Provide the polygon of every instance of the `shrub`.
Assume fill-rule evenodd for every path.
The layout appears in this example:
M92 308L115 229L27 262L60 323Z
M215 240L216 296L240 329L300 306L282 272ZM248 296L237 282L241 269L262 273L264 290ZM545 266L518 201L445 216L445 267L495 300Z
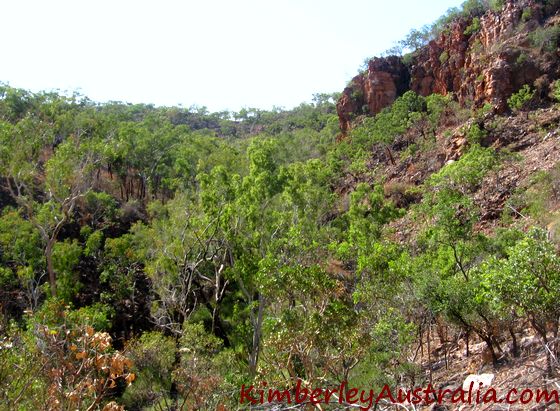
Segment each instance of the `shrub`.
M527 61L528 57L526 53L522 52L521 52L516 60L516 64L520 65Z
M475 53L481 53L483 50L483 46L480 40L476 39L473 44L472 47L472 51Z
M438 126L440 122L446 115L453 111L452 104L452 99L450 95L444 96L440 94L435 93L426 97L426 103L428 115L428 118L434 129Z
M467 140L471 145L474 144L480 144L481 140L487 135L487 132L479 127L478 124L472 124L467 131L466 136Z
M142 409L166 399L166 394L170 390L172 382L172 374L175 357L175 342L171 337L167 337L158 332L146 332L139 339L132 341L128 347L133 364L133 370L138 377L137 382L127 389L123 397L124 403L128 409Z
M545 51L552 52L556 49L560 35L560 26L551 26L549 27L538 27L535 31L531 33L530 38L533 46Z
M461 4L462 12L461 14L466 17L471 16L477 16L483 14L486 10L486 6L485 1L481 0L466 0Z
M472 20L470 25L465 29L464 34L469 36L479 31L481 27L480 22L480 18L478 17L474 17Z
M541 337L545 346L548 342L547 325L551 323L557 323L560 310L560 259L554 245L547 240L547 231L540 228L532 228L525 237L507 250L509 259L501 261L501 266L491 278L492 282L500 297L505 303L515 308L519 315L527 316L532 327ZM552 370L551 353L547 351L547 370L550 374Z
M411 52L412 53L407 53L403 55L401 59L404 65L408 66L412 65L413 62L415 57L415 53Z
M550 222L551 214L555 204L560 200L560 166L558 165L548 171L541 171L537 172L532 175L528 185L519 188L507 202L516 210L522 210L523 214L544 225Z
M364 144L368 142L373 143L378 143L391 144L398 135L403 133L409 128L418 120L419 114L425 111L425 99L412 91L408 91L396 100L390 107L386 107L373 118L369 117L365 119L361 125L352 130L352 140Z
M517 92L512 94L510 98L507 101L510 109L515 110L521 110L527 103L533 99L535 92L530 86L526 84Z
M501 11L504 5L504 0L490 0L489 5L491 10L497 12Z
M458 188L462 191L470 191L475 189L482 181L487 172L493 168L497 162L496 156L494 150L490 148L486 148L475 145L455 163L444 166L439 172L435 173L428 179L427 183L434 188L443 189L444 187L453 188Z
M551 85L551 97L557 101L559 101L560 103L560 80L555 80Z
M530 8L525 8L522 13L521 20L523 22L525 22L531 19L532 17L532 9Z

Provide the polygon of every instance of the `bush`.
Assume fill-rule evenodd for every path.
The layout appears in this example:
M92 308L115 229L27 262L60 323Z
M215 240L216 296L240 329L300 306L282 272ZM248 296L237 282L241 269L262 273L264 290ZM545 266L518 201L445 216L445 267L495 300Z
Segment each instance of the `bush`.
M530 86L526 84L517 92L512 94L510 98L507 101L510 109L515 110L520 110L525 107L527 103L533 99L535 92Z
M469 144L480 144L481 140L487 135L487 132L479 127L478 124L472 124L469 128L466 133L466 137Z
M405 64L407 66L413 65L412 64L416 55L412 52L411 52L403 55L401 59L404 65Z
M391 106L385 108L373 118L366 118L361 125L353 129L351 134L352 140L358 144L377 143L391 144L398 135L403 133L414 124L419 117L421 113L425 111L425 98L416 94L412 91L408 91L404 94L395 100Z
M462 11L462 15L466 17L471 16L471 17L478 16L482 14L486 11L487 7L485 0L467 0L461 4Z
M559 101L560 103L560 80L555 80L551 85L551 92L550 96L557 101Z
M510 306L515 308L518 315L527 316L532 327L541 337L545 346L548 342L547 329L548 324L555 324L557 328L560 308L560 259L554 245L547 240L547 231L540 228L532 228L525 237L507 250L508 258L500 261L500 265L490 280L502 300ZM547 351L547 370L550 374L552 370L551 353Z
M531 19L533 14L531 8L525 8L522 13L521 20L523 22L525 22Z
M492 11L499 12L503 8L504 4L504 0L490 0L489 5L489 6Z
M469 36L479 31L481 27L480 22L480 18L478 17L474 17L472 20L471 24L465 29L464 34Z
M426 107L427 105L428 118L434 129L439 126L440 121L444 120L444 117L452 112L452 99L450 95L443 96L443 95L434 93L426 97Z
M58 293L59 297L68 302L71 302L73 298L78 292L82 288L83 284L79 280L79 274L76 269L82 255L83 251L76 239L72 241L67 240L54 244L52 256L54 268L58 275L57 282Z
M143 334L139 339L132 342L128 347L131 359L133 360L133 370L138 375L137 383L128 388L123 397L124 405L129 409L141 409L148 406L153 405L165 400L171 387L172 381L171 375L175 359L175 343L173 338L165 336L158 332L149 332Z
M535 31L531 33L530 38L533 46L545 51L549 52L553 52L557 47L560 36L560 26L551 26L549 27L538 27Z
M492 148L486 148L475 145L457 161L451 164L444 166L439 172L435 173L428 179L427 183L431 186L440 190L446 187L457 189L461 191L473 191L482 181L487 172L493 168L497 163L495 152Z
M528 57L527 53L521 52L516 60L516 64L521 65L527 61Z

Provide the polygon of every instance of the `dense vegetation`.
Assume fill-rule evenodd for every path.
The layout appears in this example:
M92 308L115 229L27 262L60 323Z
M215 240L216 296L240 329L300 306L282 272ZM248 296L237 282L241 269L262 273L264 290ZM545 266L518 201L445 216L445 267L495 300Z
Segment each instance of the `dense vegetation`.
M387 109L353 129L349 139L336 144L337 126L332 95L317 96L315 103L289 111L208 114L203 110L185 110L117 104L98 105L79 96L66 97L50 93L35 94L3 86L0 104L2 207L0 219L0 267L2 323L0 396L4 409L34 409L49 408L118 409L115 401L131 409L173 409L176 405L209 408L235 401L240 384L264 380L275 387L288 388L298 377L309 383L333 385L345 380L374 387L388 382L404 386L422 382L423 374L409 354L432 321L443 322L459 336L471 334L486 342L497 363L506 329L515 337L519 324L526 318L546 342L550 320L558 327L560 258L542 230L520 231L508 222L491 237L477 233L473 227L480 215L472 196L486 175L510 160L479 144L483 133L475 123L466 131L470 148L458 161L448 164L418 187L388 186L369 164L373 153L379 152L390 165L398 147L402 158L433 149L437 134L467 116L452 98L435 95L424 98L408 92ZM406 214L418 231L412 244L395 241L391 224Z
M519 162L518 156L487 142L504 129L504 119L487 108L463 107L450 95L421 97L410 90L374 117L359 116L346 139L338 141L337 95L317 94L313 103L286 110L209 113L205 108L172 108L115 103L97 104L82 96L38 93L0 86L0 410L131 410L236 409L241 384L263 384L282 389L293 388L298 378L308 386L335 387L341 383L378 389L385 384L407 387L422 385L428 377L417 358L435 327L442 340L484 341L495 365L519 355L518 336L528 327L547 345L547 374L557 373L560 282L556 206L560 200L559 165L533 175L524 188L510 193L498 216L483 216L478 192L491 180L498 186L500 171ZM464 152L435 170L432 166L438 143L464 135ZM508 102L515 115L542 102L528 85L512 94ZM458 13L473 19L495 4L469 1L459 10L448 13L429 30L438 30ZM409 169L400 165L430 163L414 184L398 178ZM480 230L480 220L494 218L493 230ZM412 51L419 46L409 37L404 46ZM391 177L382 172L391 166L398 170ZM553 86L553 99L560 94Z

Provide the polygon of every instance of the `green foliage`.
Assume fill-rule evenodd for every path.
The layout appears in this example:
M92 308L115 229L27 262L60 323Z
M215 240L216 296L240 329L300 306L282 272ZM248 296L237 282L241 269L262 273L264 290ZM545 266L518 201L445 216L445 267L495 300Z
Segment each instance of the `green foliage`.
M535 94L535 90L532 90L530 86L526 84L519 90L511 95L508 99L508 106L513 110L520 110L524 108L533 98Z
M399 46L403 49L413 52L424 46L430 41L436 38L447 29L450 23L458 18L472 19L472 23L466 31L466 35L472 34L480 29L480 23L479 18L484 12L490 8L495 9L501 9L503 2L502 0L490 0L490 2L483 0L465 0L459 8L455 7L449 9L431 25L426 25L419 29L412 29L407 36L399 42Z
M489 6L491 10L497 12L501 11L505 3L505 1L503 0L490 0L489 2Z
M560 102L560 80L555 80L551 85L551 95L556 101Z
M414 61L416 57L415 53L414 52L410 52L403 55L401 61L402 59L403 64L410 67Z
M538 48L540 51L553 52L555 51L558 45L558 41L560 37L560 26L554 25L553 26L543 27L539 27L530 33L530 38L534 47Z
M449 59L449 55L447 51L444 51L440 54L439 59L439 60L441 64L445 64Z
M443 96L443 95L434 93L426 97L426 104L428 115L429 120L433 127L437 128L439 124L443 117L453 110L452 105L452 99L450 95Z
M525 237L507 250L508 258L493 261L494 270L487 272L487 280L488 288L506 305L513 306L519 315L528 317L533 328L541 337L544 344L548 344L547 324L557 320L560 310L558 290L560 285L560 257L555 246L547 240L547 234L545 230L538 228L532 228ZM547 350L547 372L552 374L552 352Z
M480 18L475 16L472 20L470 25L465 29L464 34L468 36L470 36L476 33L480 30L481 27L480 22Z
M96 336L109 356L131 353L137 382L125 388L132 378L129 373L112 393L132 409L180 408L197 409L235 408L239 385L265 379L273 387L285 387L286 381L299 378L312 384L345 380L380 388L385 383L401 386L421 382L421 369L409 361L419 332L436 317L453 327L476 334L493 350L498 350L502 331L529 319L537 333L559 316L558 297L560 265L557 252L540 231L497 230L492 238L475 231L481 215L476 194L490 172L496 169L504 151L481 147L488 133L499 132L499 124L488 121L489 105L477 110L473 121L471 108L460 110L452 94L422 97L409 90L374 117L361 116L345 141L337 142L336 94L321 94L292 110L247 108L235 113L209 113L205 107L159 108L149 105L95 104L82 98L30 93L1 86L0 91L0 177L7 190L0 216L0 304L13 322L0 321L0 398L11 410L23 384L7 385L14 368L29 382L20 409L38 409L51 384L35 364L68 371L82 359L69 354L78 337L84 344ZM472 35L480 29L480 15L498 3L472 0L450 11L434 24L412 32L394 50L411 52L402 59L415 59L417 49L447 29L454 17L470 23L464 35ZM558 197L557 169L539 175L506 205L545 224L558 218L548 212ZM440 160L415 163L458 126L466 124L467 152L433 173ZM508 101L513 109L522 109L535 94L527 85ZM419 164L419 173L383 179L384 168L408 174ZM96 331L109 330L120 338L113 351L107 334ZM545 47L550 43L541 32L533 37ZM439 60L445 65L451 57L444 51ZM57 288L46 282L50 273ZM131 364L121 358L124 372Z
M171 400L168 395L172 382L172 372L174 368L175 360L175 341L159 332L146 332L139 338L131 342L129 346L129 353L134 365L133 370L137 376L137 382L127 389L123 397L123 404L129 409L161 405Z
M467 141L472 145L479 144L481 143L483 138L487 136L487 132L486 130L482 130L478 124L472 124L467 130L466 135Z
M89 215L91 227L102 228L108 227L117 217L117 203L114 197L105 192L88 191L84 197L84 212Z
M70 302L80 289L82 285L75 270L80 260L83 250L76 240L72 241L73 242L67 241L56 243L53 250L53 262L54 268L58 274L57 284L60 297L67 302Z
M87 235L87 239L85 245L84 254L87 256L94 256L97 251L101 249L103 241L103 232L98 230Z
M172 372L172 377L176 384L179 392L187 402L194 403L196 408L215 408L218 404L230 401L233 404L235 400L229 393L237 391L240 381L235 369L236 365L233 352L223 348L222 342L214 336L207 333L201 324L187 324L184 328L184 333L180 341L181 351L180 365Z
M525 185L521 187L508 199L507 208L504 212L516 210L521 213L530 217L535 221L543 225L549 224L552 217L551 212L554 208L554 204L560 199L560 189L557 182L560 175L560 167L556 165L548 171L541 171L534 174Z
M71 312L57 301L51 300L33 317L29 318L30 328L25 332L12 325L8 330L1 328L0 370L8 370L13 373L13 366L18 368L17 378L0 378L0 405L6 409L67 409L86 410L105 406L111 388L116 387L116 380L129 385L136 377L128 371L131 365L130 360L120 353L113 350L111 346L111 338L108 333L98 332L90 326L76 325L69 316ZM92 307L96 311L101 307Z
M483 0L466 0L461 4L462 14L464 16L468 16L473 17L478 16L482 14L487 10L488 6L487 2Z
M3 266L2 275L0 278L3 287L20 284L25 286L35 279L37 272L44 268L44 261L40 236L37 231L30 222L22 218L17 211L9 208L4 208L0 217L0 249L2 249L2 253L0 253L0 266Z
M516 64L521 65L527 61L528 57L527 53L521 52L516 60Z
M478 145L473 145L473 147L456 162L446 165L438 172L432 175L428 181L428 185L432 187L440 190L444 188L455 189L464 192L467 190L474 190L481 182L486 173L496 165L497 161L495 153L492 148L485 148Z
M391 144L398 135L403 133L418 120L420 113L424 112L426 103L424 97L418 95L411 91L408 91L400 97L396 99L393 105L384 109L373 118L366 118L361 126L355 128L352 132L352 138L354 138L360 143L369 141L375 143Z
M560 259L553 244L547 241L546 231L539 229L533 229L520 241L508 250L508 260L503 260L499 272L495 273L496 287L504 301L512 303L525 314L529 314L542 323L557 316L560 308L557 292L560 279Z
M522 22L526 22L530 20L533 16L533 12L531 8L524 8L521 16L521 20Z
M414 29L410 31L404 39L399 42L401 47L412 52L417 50L426 44L431 40L432 36L431 29L427 26L423 26L420 30Z
M82 327L86 326L90 326L99 331L109 331L112 325L111 321L115 314L114 308L108 305L100 303L95 303L91 305L67 312L66 317L67 321Z

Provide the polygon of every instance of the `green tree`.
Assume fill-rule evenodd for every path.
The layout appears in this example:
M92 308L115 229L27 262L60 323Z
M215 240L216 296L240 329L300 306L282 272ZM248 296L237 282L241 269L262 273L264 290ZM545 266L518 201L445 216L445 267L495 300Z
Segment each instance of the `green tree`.
M488 281L492 281L495 288L504 302L512 305L518 310L518 314L527 317L531 325L541 338L546 348L548 373L553 374L552 359L558 351L557 343L551 344L547 332L547 324L553 324L553 328L555 339L558 334L558 320L560 309L558 290L560 285L560 259L554 245L547 240L546 231L538 228L532 228L527 235L508 250L508 258L501 260Z

